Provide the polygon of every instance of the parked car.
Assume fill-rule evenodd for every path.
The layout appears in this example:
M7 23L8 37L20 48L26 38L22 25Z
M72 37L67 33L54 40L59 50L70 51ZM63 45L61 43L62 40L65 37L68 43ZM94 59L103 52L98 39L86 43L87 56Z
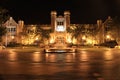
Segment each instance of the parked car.
M118 45L118 43L114 40L110 40L112 41L107 41L101 44L99 44L99 46L103 46L111 48L116 48L114 47Z

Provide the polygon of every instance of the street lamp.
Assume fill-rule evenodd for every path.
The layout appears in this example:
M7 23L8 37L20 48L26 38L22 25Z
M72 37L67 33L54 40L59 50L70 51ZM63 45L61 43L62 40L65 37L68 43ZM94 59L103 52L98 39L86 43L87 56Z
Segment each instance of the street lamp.
M8 44L7 39L7 34L6 32L6 37L5 46L7 47Z
M110 35L107 35L106 38L109 39L110 39Z
M82 40L86 40L86 36L84 36L83 35Z
M16 37L12 36L11 36L12 40Z
M106 40L110 40L111 38L111 36L110 35L106 35Z

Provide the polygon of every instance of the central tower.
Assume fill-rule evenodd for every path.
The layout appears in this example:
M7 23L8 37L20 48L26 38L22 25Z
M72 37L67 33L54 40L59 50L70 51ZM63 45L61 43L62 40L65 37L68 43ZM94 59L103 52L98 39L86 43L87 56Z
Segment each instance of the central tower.
M54 43L58 43L63 44L67 43L67 29L70 25L70 12L68 11L64 11L64 16L58 15L57 17L57 12L55 11L51 11L51 26L53 30L54 34L53 32L52 38Z
M59 32L65 32L68 26L69 28L70 25L70 12L68 11L64 11L64 16L57 16L57 12L55 11L51 11L51 25L54 31Z

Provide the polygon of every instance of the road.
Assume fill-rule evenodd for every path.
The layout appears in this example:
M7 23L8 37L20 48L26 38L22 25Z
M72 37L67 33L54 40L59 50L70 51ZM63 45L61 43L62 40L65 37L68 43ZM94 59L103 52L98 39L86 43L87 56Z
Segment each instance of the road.
M37 49L5 49L0 51L0 80L120 80L120 49L113 49L95 48L85 48L81 49L78 49L80 50L76 53L43 53L41 50Z

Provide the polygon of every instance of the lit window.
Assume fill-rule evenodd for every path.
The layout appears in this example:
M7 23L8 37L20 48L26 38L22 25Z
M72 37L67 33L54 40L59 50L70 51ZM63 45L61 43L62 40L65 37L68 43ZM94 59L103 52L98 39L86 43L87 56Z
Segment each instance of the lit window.
M64 26L60 25L58 25L56 29L56 31L65 31L65 30Z

